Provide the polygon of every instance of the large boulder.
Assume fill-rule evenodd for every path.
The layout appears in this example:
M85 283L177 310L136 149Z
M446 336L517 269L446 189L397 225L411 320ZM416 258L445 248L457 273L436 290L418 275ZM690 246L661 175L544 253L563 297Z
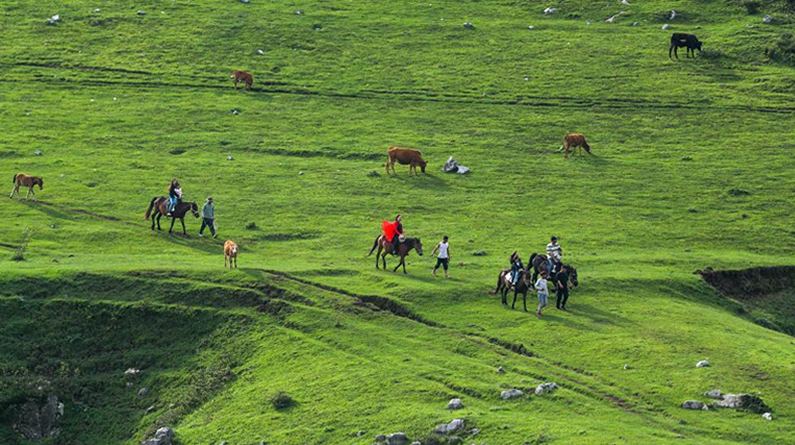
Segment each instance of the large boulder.
M755 413L760 414L771 411L770 409L762 400L759 396L751 394L725 394L721 401L713 403L713 407L724 408L731 408L739 410L749 411Z
M687 400L682 404L682 408L692 410L700 410L704 409L706 405L702 402L694 400Z
M58 424L59 419L64 415L64 404L59 401L58 397L54 395L50 395L45 400L30 399L20 405L12 425L14 429L25 438L29 440L39 441L57 436L60 432L60 428Z
M523 396L524 394L521 390L517 389L508 389L510 390L502 391L500 396L503 400L507 400L517 398Z
M450 400L447 406L447 409L452 410L456 410L461 409L464 407L461 399L459 398L455 398Z
M386 441L387 445L404 445L409 443L409 439L405 434L401 432L396 432L398 433L393 433L386 436Z
M549 382L538 385L534 391L536 395L543 395L551 392L557 389L559 387L553 382Z
M154 438L149 439L142 442L142 445L172 445L172 440L175 436L175 432L169 427L162 427L156 431Z
M710 365L709 361L707 360L701 360L696 364L696 368L709 367Z
M443 435L448 435L460 430L464 427L465 423L465 419L455 419L447 424L443 424L436 427L434 431L435 433Z

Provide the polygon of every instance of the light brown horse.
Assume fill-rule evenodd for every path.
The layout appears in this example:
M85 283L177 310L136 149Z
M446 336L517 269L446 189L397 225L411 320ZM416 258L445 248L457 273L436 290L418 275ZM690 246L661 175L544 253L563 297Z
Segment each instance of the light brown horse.
M236 243L231 240L227 240L224 244L224 266L226 267L228 262L230 268L232 268L234 263L234 268L237 268L237 263L238 247Z
M163 215L167 215L170 201L167 197L154 197L151 201L149 206L145 214L145 219L149 219L151 214L152 224L152 230L155 231L155 219L157 223L157 231L161 230L160 223L160 219ZM195 218L199 218L199 212L198 205L194 202L179 202L175 207L171 213L172 222L169 233L173 233L173 227L176 219L180 219L183 229L183 234L187 236L184 220L186 213L190 210Z
M422 244L419 238L406 238L405 240L400 242L398 246L398 256L400 257L400 261L393 271L394 273L402 264L403 268L403 273L406 274L405 258L413 248L421 257L423 254ZM383 260L383 267L385 271L387 267L386 262L386 255L391 253L393 250L393 245L386 239L385 235L379 235L375 240L373 245L367 256L369 256L378 248L376 259L376 268L379 269L379 260Z
M26 201L32 192L34 200L38 201L33 190L34 186L37 185L39 186L40 190L43 189L43 179L38 177L27 175L22 173L14 174L13 181L14 187L9 198L13 198L15 192L20 199L19 188L22 186L28 187L28 192L25 199Z
M234 79L235 90L237 90L238 83L244 82L246 86L246 90L250 90L253 83L253 76L247 72L243 71L236 70L230 77Z
M592 154L590 145L587 143L584 135L579 133L572 133L566 135L563 140L563 145L561 148L561 150L565 149L565 157L568 158L569 154L570 147L579 148L579 155L582 155L583 148L588 154Z

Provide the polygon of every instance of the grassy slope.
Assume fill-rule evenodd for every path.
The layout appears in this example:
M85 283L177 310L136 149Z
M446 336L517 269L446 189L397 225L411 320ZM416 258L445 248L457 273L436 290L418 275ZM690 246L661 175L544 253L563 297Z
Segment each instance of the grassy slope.
M222 439L248 443L263 435L282 443L351 443L348 434L364 428L366 444L375 433L404 429L416 436L449 417L443 410L445 400L469 387L482 397L465 397L466 416L483 426L487 443L519 443L546 434L562 442L665 442L678 433L697 442L786 442L792 425L792 339L739 319L690 273L694 268L785 264L793 252L788 202L795 188L788 148L792 148L792 69L766 63L762 50L781 30L722 2L647 2L627 7L597 7L588 2L561 2L561 12L548 18L539 13L548 4L503 2L409 3L269 3L251 2L14 2L4 5L0 77L0 161L6 176L20 170L45 176L44 205L5 202L0 208L0 242L15 245L27 225L33 232L26 263L3 260L2 277L53 276L88 270L105 273L154 268L202 270L220 266L220 242L152 235L141 219L145 206L176 175L191 199L215 196L222 234L242 244L242 266L286 271L311 281L395 299L445 328L432 328L389 316L353 316L328 301L345 297L301 289L318 303L292 313L304 330L289 329L292 324L202 299L195 304L254 317L263 327L240 337L241 344L260 344L238 367L242 377L216 399L181 420L177 430L187 443ZM541 250L550 232L562 237L569 259L580 268L583 285L573 296L571 314L551 313L542 321L505 309L485 294L510 250ZM455 279L445 283L427 276L430 260L411 257L408 277L376 272L362 256L384 219L403 212L410 234L422 236L428 251L443 233L451 234ZM682 412L676 405L715 386L727 391L760 391L777 413L776 423L745 414ZM421 148L431 164L427 177L368 177L390 144ZM662 11L683 11L670 30L697 32L704 39L707 57L670 63L665 55L669 31L660 31ZM494 395L506 385L525 385L542 376L565 386L555 400L501 404ZM567 160L555 152L563 133L586 132L597 156ZM528 346L539 358L506 357L473 333ZM255 93L233 92L226 77L234 67L255 73ZM277 389L292 393L300 404L286 414L270 410L266 399ZM451 154L474 170L466 177L442 175L438 168ZM509 360L526 376L496 377L494 367ZM140 425L124 426L137 440L155 419L142 416ZM56 28L43 25L43 19L58 12L64 19ZM618 397L640 415L618 408L604 394ZM692 365L707 356L715 367L696 371ZM620 10L629 11L613 25L602 21ZM128 297L157 299L158 289ZM730 196L733 188L749 191L748 196ZM110 295L104 305L129 299ZM244 229L253 220L261 230Z

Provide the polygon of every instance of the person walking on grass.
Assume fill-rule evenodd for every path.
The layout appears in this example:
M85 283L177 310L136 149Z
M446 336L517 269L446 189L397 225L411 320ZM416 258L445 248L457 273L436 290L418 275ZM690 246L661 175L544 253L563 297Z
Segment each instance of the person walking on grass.
M561 265L560 270L555 277L557 299L556 300L556 305L557 309L566 310L566 304L569 297L569 283L568 267L565 265Z
M206 203L202 207L201 212L202 222L201 227L199 232L199 236L203 238L203 232L205 228L209 228L213 238L217 238L217 234L215 230L215 212L214 203L212 197L208 197Z
M443 266L445 275L445 278L450 278L448 271L449 262L450 258L449 253L449 237L445 235L442 240L432 251L431 255L435 255L438 250L437 262L432 272L433 276L437 276L436 272L440 266Z
M542 316L542 310L548 303L548 294L547 275L546 271L541 270L541 275L538 279L534 286L537 292L538 299L538 303L537 316L540 317Z

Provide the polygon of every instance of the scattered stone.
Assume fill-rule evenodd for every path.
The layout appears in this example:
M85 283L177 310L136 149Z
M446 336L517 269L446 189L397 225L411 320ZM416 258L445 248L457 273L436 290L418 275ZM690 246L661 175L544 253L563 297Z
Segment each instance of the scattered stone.
M146 440L141 445L172 445L171 439L173 439L175 435L174 431L169 427L162 427L156 431L154 438Z
M767 412L763 414L762 413L762 417L767 420L773 420L773 418L772 413L768 412Z
M725 394L721 401L713 403L713 407L722 408L730 408L748 411L759 414L769 412L770 408L765 404L759 396L751 394Z
M125 378L129 380L133 380L137 379L140 375L141 372L140 369L134 368L128 368L124 373Z
M765 15L763 18L763 23L768 24L772 23L774 19L773 18L773 17L769 15Z
M223 440L225 441L221 441L218 445L227 445L227 441Z
M234 157L232 155L228 155L227 158L228 161L230 161L234 160Z
M543 13L547 15L552 14L554 14L558 9L559 8L548 7L544 9Z
M408 443L408 439L405 433L400 432L390 434L386 437L386 441L387 445L404 445Z
M664 24L661 28L662 30L666 30L669 29L669 24Z
M504 370L503 366L499 366L497 369L497 373L500 374L504 374L505 372L505 368Z
M710 365L711 364L707 361L709 360L701 360L703 361L699 361L696 365L696 368L709 367Z
M622 11L617 14L616 14L605 20L605 22L610 23L614 23L615 19L620 16L624 14L624 11Z
M456 410L461 409L464 407L461 399L459 398L454 398L449 401L447 408L449 410Z
M702 402L694 400L687 400L689 401L685 401L682 405L682 408L692 410L701 410L706 406Z
M469 171L469 168L461 165L451 156L446 162L442 168L442 171L448 173L456 173L463 174Z
M302 175L305 173L303 171L298 171L300 172L297 174Z
M43 154L43 152L39 150L37 150L33 153L37 156L42 156Z
M12 427L27 440L35 441L39 441L57 436L60 432L60 428L58 424L59 419L64 415L64 404L59 401L58 397L54 395L49 395L43 405L41 400L35 399L30 399L25 402L19 407L17 415L13 421Z
M538 385L534 391L536 395L543 395L551 392L559 388L557 384L553 382L548 382Z
M233 115L238 115L240 113L238 109L233 109L232 112Z
M463 25L464 28L470 29L474 28L474 25L470 22L465 22Z
M264 51L262 49L258 49L257 52L260 55L264 55Z
M436 427L434 431L437 434L448 435L459 430L463 428L465 424L465 419L455 419L447 424L443 424Z
M418 441L415 441L410 444L412 445L422 445L422 443Z
M138 391L137 396L140 400L141 399L145 397L148 393L149 392L149 388L147 387L143 387Z
M624 370L629 370L630 368L628 364L625 364L623 367Z
M527 29L531 30L535 29L535 27L531 25L527 27L529 28ZM527 78L524 79L527 80Z
M466 431L465 434L471 437L473 437L480 433L481 429L479 428L473 428Z
M241 1L241 3L247 4L251 1L249 0L239 0Z
M56 14L46 20L46 22L49 26L50 25L54 26L56 23L61 21L61 16Z
M301 10L296 10L295 13L297 15L302 15L305 13Z
M631 4L627 1L629 0L622 0L621 3L621 4L625 5L629 5Z
M94 13L99 13L101 11L100 8L96 8L91 11Z
M719 389L715 389L704 393L704 396L715 399L723 399L723 397L722 393Z
M146 15L146 12L142 10L138 10L137 13L137 15L141 16Z
M675 18L677 14L675 10L672 10L671 13L670 18L669 20L673 21Z
M380 434L376 436L375 439L376 442L382 442L386 440L386 436L382 434Z
M633 22L630 26L636 26L640 23L636 21L637 22Z
M511 389L504 391L502 391L500 397L504 400L508 400L520 397L524 395L524 393L520 390L513 388L515 389Z
M156 409L155 405L151 405L145 410L145 414L149 414L149 413L154 411Z

